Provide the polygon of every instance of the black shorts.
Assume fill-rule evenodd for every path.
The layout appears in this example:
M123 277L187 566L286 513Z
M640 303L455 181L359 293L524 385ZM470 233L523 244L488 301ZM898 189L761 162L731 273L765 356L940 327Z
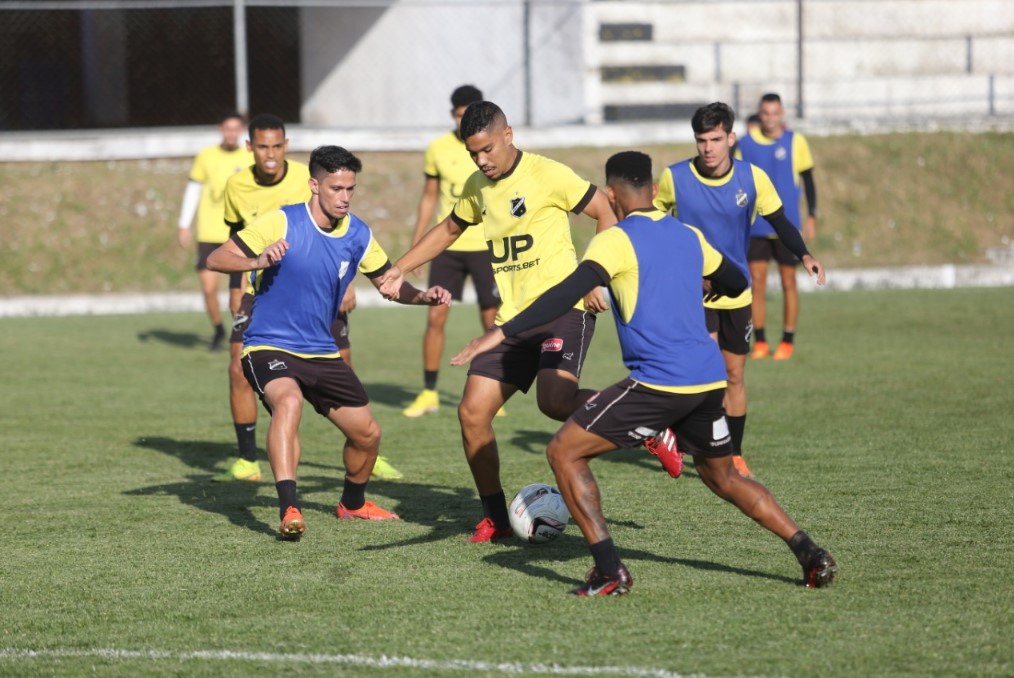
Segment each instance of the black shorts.
M749 262L758 261L767 261L773 258L779 265L795 265L801 263L799 259L790 251L780 239L755 237L750 239L747 258Z
M237 312L233 318L232 327L232 331L230 337L230 343L243 343L243 334L249 325L253 307L254 295L249 293L244 293L241 298L239 307Z
M595 327L595 314L573 308L553 322L527 331L515 337L508 338L495 348L473 359L468 374L486 377L515 386L523 392L527 392L540 370L547 369L563 370L579 377Z
M719 309L705 308L705 319L708 332L712 334L718 333L718 344L721 349L737 355L745 355L749 353L753 329L751 305L733 309Z
M339 350L345 350L350 348L349 332L348 313L340 313L331 326L331 332Z
M326 416L330 410L342 407L358 407L367 405L369 400L363 385L350 367L340 358L305 358L281 351L267 349L252 351L242 358L243 371L249 384L259 395L266 408L270 409L264 399L264 389L269 382L279 378L291 378L297 382L305 398L319 414Z
M197 251L195 269L199 271L207 270L207 260L211 253L221 246L221 243L202 242L198 240L197 245Z
M246 289L250 279L250 272L235 272L233 273L229 273L229 289Z
M483 309L500 307L499 293L494 280L492 266L488 249L480 251L444 251L431 261L429 276L429 286L439 285L450 292L454 300L461 301L465 280L470 275L475 286L479 307Z
M691 394L671 393L649 388L628 378L601 391L590 399L571 416L571 420L586 430L606 439L620 447L629 448L641 446L645 440L670 427L676 434L678 449L689 454L717 457L733 454L732 442L723 408L724 388Z

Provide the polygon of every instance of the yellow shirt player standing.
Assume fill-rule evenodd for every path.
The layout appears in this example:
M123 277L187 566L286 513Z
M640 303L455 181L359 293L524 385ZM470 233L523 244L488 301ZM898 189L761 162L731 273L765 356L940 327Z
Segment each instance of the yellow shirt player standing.
M412 243L416 245L432 222L435 213L439 222L449 215L462 194L466 180L476 171L459 133L460 122L468 105L483 99L481 91L471 85L462 85L451 94L451 113L456 128L433 141L426 150L424 160L425 184L418 208ZM476 291L482 327L487 328L492 325L499 302L499 296L493 276L487 244L481 228L465 229L461 236L432 260L429 273L429 286L440 286L450 291L454 300L461 301L466 277L470 276ZM439 405L437 386L438 373L445 342L445 326L450 310L450 306L440 305L428 308L427 323L423 339L423 389L403 413L406 417L417 417L437 412Z
M206 261L209 254L229 237L229 230L223 222L225 185L229 178L249 165L252 159L250 152L238 145L245 121L239 113L229 113L219 121L220 143L201 150L193 160L178 222L178 241L181 247L188 248L195 239L197 244L196 268L199 277L206 310L214 329L214 334L209 346L210 350L219 350L224 342L225 334L218 298L219 274L207 269ZM196 237L192 236L191 228L196 214Z
M396 300L405 274L432 259L470 229L481 229L488 244L501 302L496 322L504 322L574 270L578 261L571 238L568 213L584 213L596 221L596 231L604 230L617 222L604 193L560 163L521 151L513 145L513 133L502 110L490 101L470 104L461 120L460 135L478 171L470 176L452 213L431 230L382 276L381 293ZM537 377L537 398L540 411L555 419L564 420L594 393L578 389L578 379L594 327L594 316L579 305L559 319L516 337L472 363L458 411L465 454L482 503L484 517L474 528L470 542L486 542L511 536L505 497L499 475L499 457L492 422L497 411L518 389L526 393ZM606 309L599 291L586 298L586 307L594 311Z

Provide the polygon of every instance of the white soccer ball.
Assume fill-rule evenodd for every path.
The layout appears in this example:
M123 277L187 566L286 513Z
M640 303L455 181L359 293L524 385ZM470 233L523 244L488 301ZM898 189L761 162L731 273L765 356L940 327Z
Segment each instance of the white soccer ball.
M562 534L570 518L570 514L561 494L557 488L543 483L535 483L522 488L509 504L509 518L511 526L518 537L531 543L545 543L553 540Z

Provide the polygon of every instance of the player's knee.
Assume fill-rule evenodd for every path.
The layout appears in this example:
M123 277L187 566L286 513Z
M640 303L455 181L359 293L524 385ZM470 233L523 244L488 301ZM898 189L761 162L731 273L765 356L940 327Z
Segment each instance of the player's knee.
M238 360L231 360L229 364L228 371L230 383L234 385L242 383L242 384L246 384L246 378L242 367L242 363Z
M488 425L492 417L487 414L486 407L481 406L472 399L465 398L458 404L458 416L459 422L463 428Z
M565 421L572 413L572 403L574 394L565 395L558 392L547 392L538 392L537 397L538 407L542 413L551 418L560 421Z
M375 452L379 450L382 435L380 427L377 421L373 419L353 435L349 436L351 441L357 448Z

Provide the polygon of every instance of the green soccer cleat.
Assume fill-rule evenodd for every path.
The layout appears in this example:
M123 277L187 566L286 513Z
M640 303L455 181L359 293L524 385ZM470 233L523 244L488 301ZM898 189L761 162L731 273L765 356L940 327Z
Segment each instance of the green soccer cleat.
M240 458L235 461L226 471L212 478L213 482L252 481L259 481L261 478L261 471L258 461L250 461Z
M380 480L395 480L403 478L403 474L389 463L386 457L382 456L378 456L370 476Z

